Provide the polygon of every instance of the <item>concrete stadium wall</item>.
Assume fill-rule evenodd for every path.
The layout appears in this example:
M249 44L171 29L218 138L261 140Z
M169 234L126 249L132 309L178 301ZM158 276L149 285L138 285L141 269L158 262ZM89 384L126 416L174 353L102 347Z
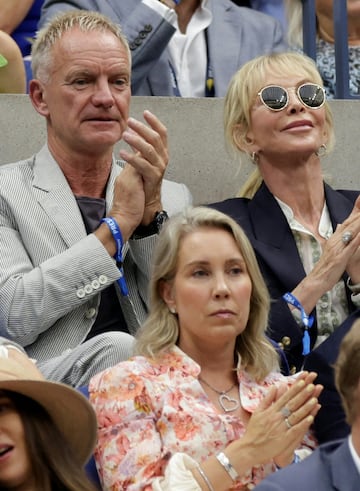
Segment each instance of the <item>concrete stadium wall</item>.
M234 196L251 171L253 166L245 161L241 164L229 156L224 147L222 115L223 99L190 99L159 97L133 97L131 108L131 115L141 120L143 110L148 109L157 115L168 128L170 159L167 175L169 179L186 183L192 192L195 204L204 204ZM30 156L42 147L46 137L45 121L33 108L27 95L16 95L0 94L0 164L16 161ZM329 183L336 188L360 189L360 100L336 100L331 102L335 120L336 145L333 153L323 159L324 175L330 176ZM121 143L116 146L117 150Z

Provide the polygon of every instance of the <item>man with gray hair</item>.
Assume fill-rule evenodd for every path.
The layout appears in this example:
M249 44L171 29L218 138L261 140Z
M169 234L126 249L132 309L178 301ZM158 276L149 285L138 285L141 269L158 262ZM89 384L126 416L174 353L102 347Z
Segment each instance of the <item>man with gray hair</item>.
M147 289L151 252L162 223L170 215L180 210L192 201L187 187L162 179L168 163L167 130L157 117L145 109L143 114L145 123L129 117L131 72L130 50L119 26L101 14L87 11L72 11L56 17L39 32L33 46L32 59L34 79L30 82L29 93L34 109L46 119L47 143L34 157L0 167L0 334L24 347L28 355L35 359L46 377L76 386L84 385L96 373L127 358L131 354L133 335L147 313ZM113 156L114 144L121 139L129 145L129 150L120 150L121 162Z

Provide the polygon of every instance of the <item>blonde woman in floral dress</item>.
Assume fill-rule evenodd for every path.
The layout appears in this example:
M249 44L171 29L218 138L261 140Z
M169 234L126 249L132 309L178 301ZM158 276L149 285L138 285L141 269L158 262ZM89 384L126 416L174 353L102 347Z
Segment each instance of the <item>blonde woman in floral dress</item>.
M315 373L300 372L296 376L286 377L280 374L277 353L265 336L269 306L269 297L251 246L241 228L229 217L215 210L199 206L169 220L160 234L154 257L151 285L151 307L149 317L138 335L136 349L137 355L95 376L90 383L90 399L97 413L99 429L95 457L104 490L218 491L251 489L268 474L308 455L316 445L309 429L319 408L317 399L322 387L314 384Z

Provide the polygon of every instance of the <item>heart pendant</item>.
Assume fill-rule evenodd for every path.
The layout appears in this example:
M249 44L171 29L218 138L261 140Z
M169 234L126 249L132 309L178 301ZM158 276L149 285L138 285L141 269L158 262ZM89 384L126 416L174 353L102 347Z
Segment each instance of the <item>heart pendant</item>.
M219 403L222 408L224 412L232 412L238 409L240 404L237 400L225 394L221 394L219 397Z

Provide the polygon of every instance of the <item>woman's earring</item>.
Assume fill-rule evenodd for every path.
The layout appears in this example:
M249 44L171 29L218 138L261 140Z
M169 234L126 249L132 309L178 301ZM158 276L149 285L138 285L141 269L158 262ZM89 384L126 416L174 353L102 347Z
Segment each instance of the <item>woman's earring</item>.
M252 161L255 165L258 164L259 157L257 153L258 152L253 151L250 155L250 157Z
M176 307L170 307L169 309L172 314L176 314Z
M322 157L326 155L327 151L327 147L325 143L323 144L322 144L316 152L315 152L318 157Z

